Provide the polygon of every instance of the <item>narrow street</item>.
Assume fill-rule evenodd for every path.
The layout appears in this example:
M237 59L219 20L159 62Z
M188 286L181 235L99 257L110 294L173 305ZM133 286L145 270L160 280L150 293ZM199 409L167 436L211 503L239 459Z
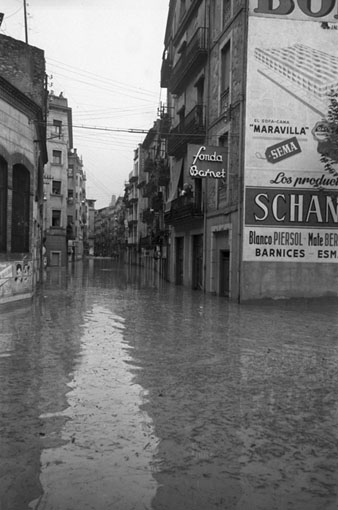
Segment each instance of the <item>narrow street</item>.
M208 294L171 285L137 267L119 266L115 261L99 259L77 263L71 270L49 268L44 285L32 300L0 309L0 510L289 510L336 510L338 503L338 334L337 301L296 301L238 305Z

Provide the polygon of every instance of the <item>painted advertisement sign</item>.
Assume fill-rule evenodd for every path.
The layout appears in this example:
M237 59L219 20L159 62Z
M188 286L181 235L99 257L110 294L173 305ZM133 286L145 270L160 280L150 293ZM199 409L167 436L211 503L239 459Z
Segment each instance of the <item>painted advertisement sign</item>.
M338 0L295 1L290 0L278 1L250 0L246 126L244 182L245 186L244 217L243 260L256 261L338 262L338 178L326 171L320 159L323 146L326 142L327 122L331 92L338 92Z

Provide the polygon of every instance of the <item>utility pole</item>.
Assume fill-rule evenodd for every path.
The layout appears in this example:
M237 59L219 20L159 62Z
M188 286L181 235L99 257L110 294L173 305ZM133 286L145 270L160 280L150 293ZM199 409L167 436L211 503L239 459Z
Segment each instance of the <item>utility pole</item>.
M27 45L28 43L28 36L27 19L27 15L26 0L23 0L24 6L24 14L25 30L25 41Z

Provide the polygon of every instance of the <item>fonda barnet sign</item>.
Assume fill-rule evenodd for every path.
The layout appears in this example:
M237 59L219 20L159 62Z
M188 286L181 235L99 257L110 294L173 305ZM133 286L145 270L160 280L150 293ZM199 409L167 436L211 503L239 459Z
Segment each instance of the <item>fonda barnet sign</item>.
M227 175L227 152L226 148L217 146L207 146L191 144L188 144L188 163L190 176L194 178L209 177L217 179L225 179Z

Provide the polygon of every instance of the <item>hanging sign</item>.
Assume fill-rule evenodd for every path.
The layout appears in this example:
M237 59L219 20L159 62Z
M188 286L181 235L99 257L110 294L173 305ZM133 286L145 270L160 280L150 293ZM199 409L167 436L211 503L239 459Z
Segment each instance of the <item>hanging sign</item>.
M204 146L192 144L188 144L188 156L189 172L191 177L210 177L218 179L222 179L226 178L227 168L227 151L225 147L213 146Z

